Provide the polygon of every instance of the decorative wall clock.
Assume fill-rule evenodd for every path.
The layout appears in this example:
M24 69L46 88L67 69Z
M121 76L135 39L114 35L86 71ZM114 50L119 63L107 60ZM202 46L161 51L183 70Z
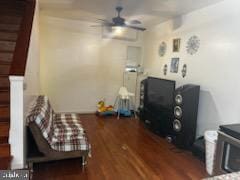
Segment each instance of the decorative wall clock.
M159 53L159 56L162 57L165 55L167 49L167 45L166 42L162 42L159 46L159 51L158 49Z
M200 46L200 39L195 35L191 37L190 37L188 41L187 40L187 45L186 47L187 53L192 55L196 53L198 50Z

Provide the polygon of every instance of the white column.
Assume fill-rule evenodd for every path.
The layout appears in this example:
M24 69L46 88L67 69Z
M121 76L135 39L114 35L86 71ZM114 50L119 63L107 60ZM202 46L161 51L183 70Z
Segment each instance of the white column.
M12 169L16 169L23 168L25 164L25 148L24 150L25 144L25 122L23 112L24 112L23 99L23 85L24 77L22 76L11 76L9 77L10 81L10 135L9 142L11 146L11 154L13 157L12 163L11 165Z

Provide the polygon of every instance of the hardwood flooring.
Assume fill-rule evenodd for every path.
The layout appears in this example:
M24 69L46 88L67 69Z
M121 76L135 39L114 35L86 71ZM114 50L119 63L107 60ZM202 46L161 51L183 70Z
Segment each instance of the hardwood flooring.
M93 115L82 115L81 118L83 125L87 132L92 148L92 157L88 159L88 165L84 168L81 167L81 159L76 159L44 163L34 165L34 175L33 179L40 180L50 180L54 179L61 180L76 180L80 179L93 180L175 180L201 179L207 176L204 164L197 159L189 152L179 150L162 138L152 133L144 127L142 123L135 119L125 118L121 118L118 120L114 117L100 118Z

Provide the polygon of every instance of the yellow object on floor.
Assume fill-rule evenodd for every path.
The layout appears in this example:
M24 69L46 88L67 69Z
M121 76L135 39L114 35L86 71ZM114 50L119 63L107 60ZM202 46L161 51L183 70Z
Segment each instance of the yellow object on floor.
M100 113L108 111L114 111L114 109L112 105L106 106L105 107L105 103L102 99L101 101L99 101L97 105L98 109L97 111Z

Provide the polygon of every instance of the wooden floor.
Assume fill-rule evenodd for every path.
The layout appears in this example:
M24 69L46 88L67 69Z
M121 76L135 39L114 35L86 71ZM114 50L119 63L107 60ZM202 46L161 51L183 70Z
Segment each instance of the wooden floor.
M164 139L155 135L145 128L142 123L135 119L125 118L118 120L115 118L99 118L94 115L82 115L81 118L84 126L88 134L92 148L92 156L89 160L86 168L81 168L81 159L67 160L47 163L37 164L34 167L34 179L45 180L57 179L62 180L77 180L81 179L92 180L157 180L177 180L200 179L207 176L204 165L189 152L180 151L170 144Z

